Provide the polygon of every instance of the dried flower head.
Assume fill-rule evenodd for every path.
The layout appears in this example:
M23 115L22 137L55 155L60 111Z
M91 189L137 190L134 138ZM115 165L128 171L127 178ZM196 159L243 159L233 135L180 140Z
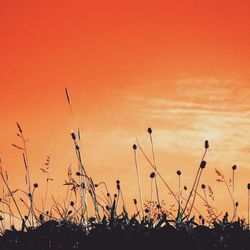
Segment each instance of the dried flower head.
M204 159L200 164L200 168L203 169L206 167L206 161Z
M247 186L248 190L250 190L250 183L248 183Z
M237 208L239 204L239 202L236 202L235 205Z
M150 174L150 178L154 178L155 176L155 172L153 172Z
M184 189L186 192L187 188L184 184Z
M202 189L205 189L206 187L205 183L204 185L203 183L201 186Z
M38 184L36 183L33 184L34 188L38 188Z
M232 170L236 170L237 168L236 164L235 166L234 164L232 167Z
M72 130L71 135L73 140L75 141L76 140L76 136L74 132Z
M137 205L137 200L135 199L133 200L135 205Z
M208 149L209 147L209 143L207 139L205 142L205 149Z
M80 172L76 172L77 177L78 176L81 176L81 173Z
M71 201L70 204L73 208L74 205L74 201Z
M136 150L137 149L137 145L135 144L133 144L133 149Z
M152 128L149 127L147 131L148 131L149 134L152 134Z
M176 172L179 177L181 175L181 171L179 170Z

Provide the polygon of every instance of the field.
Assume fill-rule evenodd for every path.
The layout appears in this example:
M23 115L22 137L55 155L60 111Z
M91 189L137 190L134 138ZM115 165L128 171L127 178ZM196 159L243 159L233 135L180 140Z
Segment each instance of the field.
M233 213L219 213L216 208L211 205L214 195L212 188L208 185L202 184L200 180L207 163L206 158L210 146L207 139L204 144L204 152L199 165L191 187L181 187L182 172L178 169L176 173L179 183L178 191L172 190L159 171L156 164L152 128L148 128L147 133L150 139L151 156L147 155L139 141L131 147L134 155L134 160L137 180L139 199L133 199L134 212L128 211L123 194L123 187L120 181L116 180L116 192L111 194L105 182L97 183L89 176L83 161L80 145L81 137L80 129L76 134L73 130L71 134L79 170L74 174L69 167L64 185L67 189L64 201L62 204L55 200L53 194L48 193L50 182L54 180L50 177L50 157L48 156L41 171L46 175L46 186L42 200L43 207L37 207L35 200L36 191L39 187L39 183L32 183L27 150L27 141L22 126L17 122L17 135L20 140L20 144L12 144L23 156L26 190L10 188L8 174L1 161L0 174L4 192L1 198L1 230L0 243L1 249L128 249L151 249L155 248L174 249L208 249L250 249L249 212L250 184L246 185L248 192L248 219L237 217L237 211L239 203L235 201L235 192L234 188L236 165L232 165L232 178L228 181L221 172L216 169L215 174L217 178L218 185L225 185L233 207ZM147 201L142 199L142 190L138 160L138 153L144 157L152 171L149 177L150 181L151 198ZM160 182L164 184L168 193L172 196L175 204L168 204L168 202L161 201L158 186ZM202 200L206 210L206 214L202 213L195 202L197 197ZM66 88L67 101L72 112L70 97ZM53 202L49 210L47 203L51 196ZM187 195L183 196L183 190Z

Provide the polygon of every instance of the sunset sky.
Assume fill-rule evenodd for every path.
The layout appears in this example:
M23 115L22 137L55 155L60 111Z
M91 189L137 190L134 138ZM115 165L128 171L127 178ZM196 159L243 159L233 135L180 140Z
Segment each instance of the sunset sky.
M44 163L47 155L51 155L51 177L54 178L50 191L59 199L63 198L62 184L67 175L67 168L72 164L73 173L78 169L73 144L70 135L70 131L79 127L82 132L81 148L88 173L94 178L95 182L106 181L114 192L116 179L120 179L129 203L134 197L138 198L138 193L132 146L137 136L150 158L151 151L147 128L152 126L158 168L171 187L177 191L178 184L176 173L177 168L182 171L182 185L186 185L190 188L204 150L204 141L209 139L210 147L206 159L208 164L201 182L212 186L216 199L214 205L220 210L230 209L230 199L224 185L216 182L215 168L222 171L228 180L231 176L231 166L236 164L238 168L236 174L236 200L240 202L239 215L246 214L247 196L246 186L250 179L250 22L249 14L250 2L246 0L229 0L137 1L108 1L84 0L80 1L50 0L0 0L0 113L1 117L0 134L0 153L4 168L8 170L12 188L24 186L24 170L21 152L10 145L18 142L16 122L20 123L28 140L28 150L33 182L40 183L40 196L45 185L45 178L40 170ZM149 199L149 175L152 170L140 155L139 163L145 199ZM64 87L69 90L72 102L73 120L65 96ZM169 194L160 183L161 198L168 202Z

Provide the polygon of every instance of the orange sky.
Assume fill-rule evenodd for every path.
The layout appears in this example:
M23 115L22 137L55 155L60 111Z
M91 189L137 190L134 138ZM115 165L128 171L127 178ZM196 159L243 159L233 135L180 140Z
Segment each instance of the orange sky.
M0 0L0 87L0 112L1 116L0 137L0 152L4 165L8 169L13 187L23 185L23 167L20 152L11 147L11 143L17 143L15 121L21 123L29 140L28 145L33 180L39 182L42 190L44 180L39 171L47 155L52 154L53 192L59 197L68 166L72 164L76 169L76 162L71 139L69 135L71 129L80 127L83 133L82 150L87 169L96 181L105 180L111 187L118 177L126 187L125 196L130 199L138 195L132 148L135 137L139 138L146 150L150 155L150 146L146 131L148 126L153 127L156 152L156 158L160 171L173 188L177 188L176 170L181 169L183 173L183 183L190 186L203 151L204 140L208 139L211 145L207 158L208 166L202 182L213 185L216 196L216 205L222 209L228 207L229 196L225 196L226 190L223 185L216 183L214 169L219 168L229 179L231 172L231 166L236 163L239 168L236 181L236 197L240 204L240 214L246 213L246 185L249 180L250 142L250 71L250 36L249 1L230 0L210 1L135 1L92 1ZM149 199L148 176L151 170L142 159L140 163L145 198ZM64 87L68 87L72 99L74 123L71 119L64 92ZM162 186L162 198L169 199Z

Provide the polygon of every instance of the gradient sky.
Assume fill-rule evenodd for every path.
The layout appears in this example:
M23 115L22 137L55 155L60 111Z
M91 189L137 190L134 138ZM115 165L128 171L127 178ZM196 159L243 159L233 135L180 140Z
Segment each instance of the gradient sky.
M207 156L208 166L201 181L213 187L216 198L215 205L222 210L229 207L229 197L223 184L216 183L215 168L221 170L227 178L231 177L231 165L236 164L239 170L236 175L236 199L240 202L239 213L245 215L247 196L246 184L250 181L250 70L250 36L249 1L240 0L182 1L136 1L107 1L21 0L0 0L0 87L0 112L1 116L0 137L0 154L9 173L11 186L22 186L24 182L24 170L20 153L10 145L18 142L15 122L18 121L23 127L28 140L28 148L33 181L39 182L42 190L46 182L40 170L47 155L51 155L51 174L54 179L51 189L60 200L63 181L66 177L67 169L70 163L76 171L76 162L73 145L70 136L71 129L82 128L82 150L86 167L90 175L98 182L104 180L113 188L116 179L120 179L124 188L124 195L128 198L138 197L132 147L137 136L150 157L150 143L146 130L151 125L153 132L158 168L171 186L177 191L177 181L176 170L181 169L183 173L182 183L190 187L203 152L204 140L209 140L211 146ZM145 199L149 199L149 174L151 170L144 160L139 158ZM65 86L69 89L72 101L74 119L72 122L64 91ZM169 196L165 191L164 186L160 186L162 199L169 200Z

